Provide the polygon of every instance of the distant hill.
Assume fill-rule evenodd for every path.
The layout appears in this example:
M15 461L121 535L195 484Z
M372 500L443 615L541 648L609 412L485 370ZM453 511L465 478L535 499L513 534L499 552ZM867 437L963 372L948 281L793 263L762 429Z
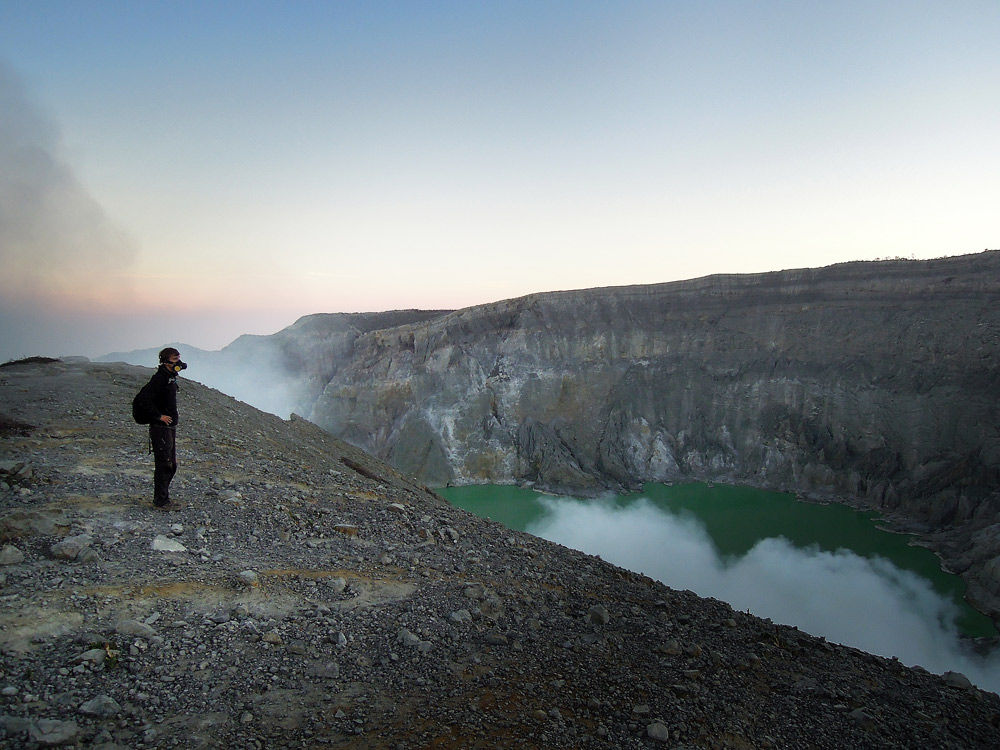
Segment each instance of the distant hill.
M185 361L198 361L205 357L211 356L214 352L200 349L189 345L177 342L170 342L156 347L126 352L113 352L94 358L94 362L122 362L141 366L156 367L158 363L158 355L161 350L168 347L173 347L184 353Z

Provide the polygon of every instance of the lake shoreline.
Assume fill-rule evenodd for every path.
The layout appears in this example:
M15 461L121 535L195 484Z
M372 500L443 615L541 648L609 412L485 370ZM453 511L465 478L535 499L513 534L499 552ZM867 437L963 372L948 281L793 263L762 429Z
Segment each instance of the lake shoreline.
M933 558L940 573L961 582L962 589L958 599L970 610L990 623L988 627L982 624L972 633L962 632L962 637L980 646L985 641L992 648L1000 646L1000 630L987 608L979 606L974 597L969 596L968 582L948 566L948 561L933 544L911 528L906 528L891 517L872 508L863 507L826 495L795 493L759 487L753 485L713 481L715 482L648 483L639 491L624 493L605 492L595 496L582 497L564 492L554 492L548 487L543 489L523 483L452 483L449 487L439 488L449 501L455 503L446 495L452 491L462 492L466 488L483 488L494 487L533 493L539 497L545 496L583 501L605 499L634 500L648 495L651 489L659 487L687 492L693 487L698 488L741 491L745 490L777 495L799 504L821 508L840 508L864 515L874 530L902 539L905 546L917 550L925 551ZM507 524L503 519L490 515L492 519Z

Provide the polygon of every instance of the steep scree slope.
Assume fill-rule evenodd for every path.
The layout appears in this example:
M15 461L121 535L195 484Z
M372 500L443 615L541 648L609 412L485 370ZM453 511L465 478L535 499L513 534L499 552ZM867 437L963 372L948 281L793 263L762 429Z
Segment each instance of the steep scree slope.
M300 419L282 421L199 384L182 383L176 513L154 510L149 501L151 468L142 429L131 422L127 402L151 371L133 366L37 362L0 367L0 745L13 748L75 747L626 748L993 748L1000 725L1000 697L969 687L959 675L937 676L831 643L665 586L593 558L465 514L385 465Z

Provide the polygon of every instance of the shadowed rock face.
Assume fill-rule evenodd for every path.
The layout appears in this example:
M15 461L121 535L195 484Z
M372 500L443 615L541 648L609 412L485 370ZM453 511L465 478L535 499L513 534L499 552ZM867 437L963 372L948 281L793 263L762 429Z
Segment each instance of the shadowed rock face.
M725 480L839 499L889 513L897 524L924 533L957 571L965 573L980 604L1000 593L996 557L1000 550L985 530L1000 521L1000 251L933 261L863 262L758 275L716 276L679 283L541 294L475 307L356 336L349 356L332 365L330 378L311 411L312 421L426 482L529 482L556 491L593 492L650 481Z

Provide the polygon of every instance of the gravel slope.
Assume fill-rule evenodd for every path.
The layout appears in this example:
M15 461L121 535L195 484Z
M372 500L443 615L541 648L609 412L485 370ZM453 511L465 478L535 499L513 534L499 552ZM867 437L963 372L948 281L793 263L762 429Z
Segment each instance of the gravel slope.
M151 370L114 364L28 362L0 369L0 747L76 747L629 748L994 748L1000 735L1000 696L970 687L960 675L939 676L824 641L657 583L594 558L502 527L453 508L430 491L301 419L281 420L196 383L182 381L178 474L171 492L180 510L163 513L150 505L152 460L145 452L145 429L130 422L129 402Z

